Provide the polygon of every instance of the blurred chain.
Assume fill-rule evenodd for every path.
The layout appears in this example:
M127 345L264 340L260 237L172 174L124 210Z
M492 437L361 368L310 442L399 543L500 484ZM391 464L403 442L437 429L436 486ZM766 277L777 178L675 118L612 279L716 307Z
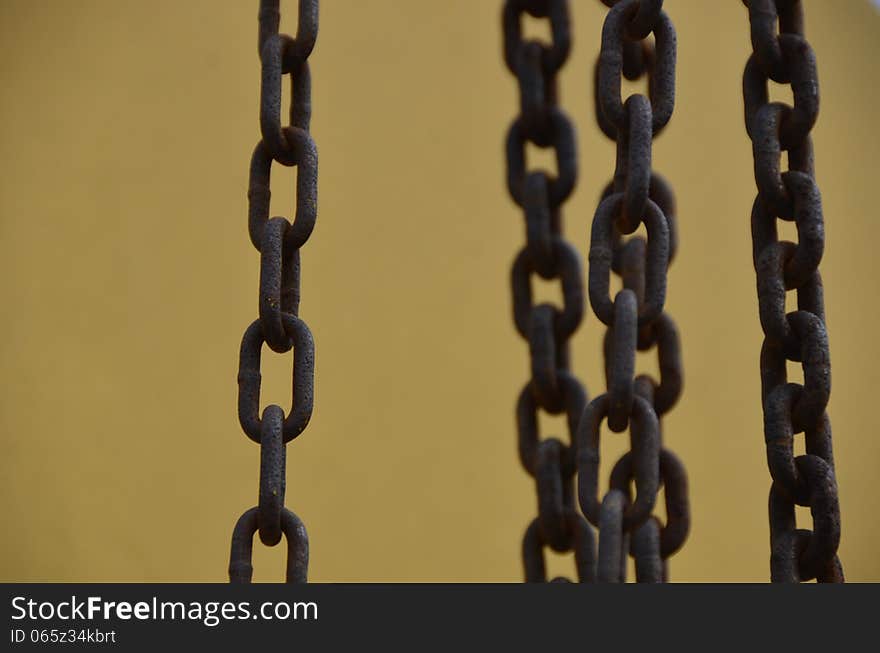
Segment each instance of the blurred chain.
M803 8L800 0L743 0L749 11L753 53L746 64L743 80L745 126L753 146L754 170L758 194L752 207L751 225L760 319L764 337L760 360L765 439L768 464L772 479L769 501L771 552L771 579L775 582L799 582L814 579L820 582L844 582L844 575L837 553L840 536L840 519L830 424L826 411L830 393L830 358L825 324L822 280L818 268L824 249L824 226L820 194L814 176L813 151L810 132L818 116L819 100L815 53L804 37ZM768 100L768 81L791 85L794 106ZM798 243L779 240L776 219L796 222ZM796 529L795 505L808 506L812 514L813 530ZM786 361L800 362L805 382L787 383ZM794 456L794 434L805 433L805 455ZM798 310L786 314L786 293L796 292ZM781 171L781 152L786 151L789 170Z
M519 333L529 344L532 377L519 395L516 411L520 462L536 482L538 516L527 529L521 545L526 582L546 582L544 548L548 546L556 552L574 552L579 582L594 579L594 546L592 530L575 508L574 495L575 454L573 434L587 399L585 389L569 369L569 340L583 318L584 296L581 260L574 247L563 238L561 206L574 189L577 172L575 130L569 118L557 104L557 74L568 57L571 40L568 0L505 0L502 19L505 63L519 81L520 113L511 126L506 139L508 192L524 213L526 243L515 258L511 274L514 322ZM541 439L538 432L538 410L568 416L569 444L553 437ZM534 275L561 283L563 299L562 309L547 303L534 304L531 282ZM554 150L558 172L554 176L543 170L526 170L526 143ZM552 35L551 44L522 38L522 19L524 14L549 21Z
M246 329L240 349L238 410L240 424L246 435L260 446L259 505L246 511L236 523L232 537L229 576L232 583L251 583L253 535L257 532L264 545L276 546L284 535L287 541L287 582L307 582L308 539L304 525L295 514L284 507L286 468L286 444L303 432L311 417L314 389L314 347L310 329L298 316L300 293L300 248L308 240L315 223L317 208L317 151L309 131L311 108L311 84L308 59L316 40L318 28L318 0L299 0L297 38L279 33L279 0L260 0L258 47L262 70L260 106L261 139L253 153L250 165L248 230L252 244L260 253L259 318ZM268 405L260 417L261 353L263 343L280 355L293 350L292 406L287 416L279 405ZM273 162L296 169L296 209L293 223L282 217L270 217L270 175ZM282 82L284 74L291 77L290 125L281 125Z
M594 97L599 128L617 145L616 169L593 219L589 259L589 298L594 312L607 328L604 341L606 393L594 399L585 411L577 432L578 490L581 511L599 531L597 576L600 582L623 582L626 578L626 551L634 558L637 582L663 582L667 577L667 558L681 547L690 529L687 478L680 459L662 445L659 419L673 407L681 394L683 373L678 332L674 321L664 311L667 269L677 247L674 194L665 180L651 170L652 138L661 132L671 117L674 103L676 37L673 25L662 8L662 0L602 0L610 8L603 27L601 50L595 69ZM630 431L630 450L613 466L608 493L600 501L598 483L601 422L606 418L612 432ZM636 352L657 348L660 374L659 384L646 374L635 375ZM637 93L621 102L622 77L632 80L648 77L648 97ZM660 486L665 488L666 524L652 514ZM622 287L612 302L609 292L612 271L621 277ZM638 235L624 241L623 236L634 232L644 223L648 239ZM629 489L634 480L636 492L634 500ZM653 33L653 43L646 38Z

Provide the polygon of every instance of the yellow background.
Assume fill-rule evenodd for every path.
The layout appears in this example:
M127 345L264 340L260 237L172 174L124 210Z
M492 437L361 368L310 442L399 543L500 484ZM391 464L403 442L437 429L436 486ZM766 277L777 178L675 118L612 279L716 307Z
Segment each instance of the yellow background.
M258 258L245 231L248 157L259 136L256 1L4 0L0 5L0 136L4 153L0 187L2 423L0 580L224 581L232 525L257 499L258 448L241 433L236 416L237 352L242 331L257 315ZM520 537L536 510L533 485L517 461L512 406L528 374L527 348L512 328L507 270L524 237L522 218L505 193L502 142L517 108L516 84L501 62L500 0L324 0L313 65L314 133L320 156L318 224L304 252L303 315L317 343L317 403L309 430L289 448L287 503L309 527L314 581L518 581ZM758 355L761 339L749 242L749 210L755 192L750 147L742 125L741 73L750 49L746 11L738 1L669 0L666 7L679 31L677 112L653 151L655 168L673 182L679 199L681 250L671 272L667 307L682 331L686 382L683 399L666 421L667 444L683 458L691 475L692 536L670 567L676 581L762 581L768 577L767 473L759 401ZM878 390L877 181L880 15L864 0L806 1L807 29L819 61L823 111L814 135L827 224L827 254L823 263L834 378L831 406L843 521L840 552L849 580L880 580ZM612 173L614 149L594 125L590 75L605 9L598 0L573 2L574 48L561 78L562 103L579 127L580 183L565 211L568 235L584 255L598 192ZM602 391L599 323L590 311L574 342L575 368L594 396ZM263 400L289 406L290 358L265 354ZM294 202L291 171L273 168L273 214L289 215ZM282 578L283 547L266 551L256 542L256 581ZM622 437L603 438L605 467L623 450ZM295 32L295 2L282 2L284 32ZM570 572L571 559L553 555L551 572ZM563 421L553 417L541 425L558 433Z

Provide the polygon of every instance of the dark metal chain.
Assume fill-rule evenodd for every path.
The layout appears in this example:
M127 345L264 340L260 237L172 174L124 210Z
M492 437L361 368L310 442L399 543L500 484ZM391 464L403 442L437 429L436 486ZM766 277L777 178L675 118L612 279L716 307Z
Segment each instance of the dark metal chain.
M577 172L575 133L572 123L558 105L557 74L568 57L571 40L568 0L505 0L502 19L505 63L519 81L520 113L509 129L506 148L508 189L512 199L524 212L526 243L515 259L511 274L514 321L518 332L529 344L532 377L520 394L516 407L519 456L524 469L535 479L538 515L526 531L521 545L526 582L546 582L544 547L560 552L574 552L578 581L592 581L595 574L593 532L583 517L576 511L574 497L575 451L573 434L587 399L585 389L569 369L569 340L583 319L584 293L581 260L575 248L563 238L561 206L574 189ZM546 280L558 280L562 287L563 307L534 303L531 283L534 274ZM567 416L569 443L553 437L541 439L538 432L538 410ZM543 170L526 170L526 143L554 150L558 170L555 176ZM552 44L523 39L521 22L524 14L550 21Z
M758 194L752 208L751 225L760 321L764 335L760 361L766 452L772 483L769 500L771 552L771 579L775 582L797 582L815 579L820 582L843 582L844 575L837 553L840 536L840 515L832 449L831 427L826 411L830 393L830 359L825 321L822 280L818 268L824 249L824 226L820 194L814 177L813 150L810 132L818 116L819 100L815 54L804 36L803 9L800 0L743 0L749 11L753 53L746 64L743 81L746 130L753 144L754 168ZM768 101L768 81L792 86L794 105ZM778 239L776 219L795 221L798 243ZM810 507L813 530L797 529L794 506ZM788 383L786 361L800 362L805 382ZM806 455L794 456L794 435L804 433ZM795 291L798 310L786 313L786 292ZM787 152L788 171L781 171L781 152Z
M286 445L304 431L311 417L314 391L314 347L310 329L298 316L300 293L300 250L313 231L317 210L317 151L309 131L311 108L311 84L308 59L316 40L318 28L318 0L300 0L296 38L279 33L280 18L279 0L260 0L258 48L262 70L260 106L261 139L253 153L250 164L248 229L251 242L260 254L259 318L246 329L240 349L238 411L240 424L246 435L260 446L259 504L242 514L233 531L229 569L231 583L251 583L253 537L256 532L265 546L276 546L284 536L287 541L287 582L307 582L308 538L302 521L284 506L286 479ZM292 405L287 415L278 405L267 406L260 417L261 353L264 344L279 355L293 350ZM296 169L296 208L293 223L282 217L270 217L270 175L273 162ZM281 124L282 83L284 75L290 75L292 96L287 127Z
M680 460L662 445L659 419L673 407L680 396L683 378L679 337L674 321L664 310L667 269L676 252L677 238L674 195L668 183L651 169L652 139L666 126L673 112L677 36L660 0L602 0L610 8L603 27L601 50L595 69L596 118L602 131L618 145L614 178L605 189L592 223L589 259L589 297L594 313L607 328L604 341L606 393L593 400L585 411L577 431L578 495L583 514L599 531L597 574L599 582L625 582L627 551L634 558L637 582L663 582L667 577L667 558L679 549L690 531L686 473ZM630 449L612 468L609 491L599 500L600 425L605 418L613 432L630 431ZM659 384L646 374L635 375L636 352L657 348L660 373ZM621 102L621 78L633 80L647 76L649 95L635 94ZM660 486L665 488L666 524L652 514ZM622 288L612 301L609 292L612 271L621 277ZM647 236L622 237L634 233L644 223ZM635 497L631 496L630 485L635 484ZM646 39L653 32L654 44Z

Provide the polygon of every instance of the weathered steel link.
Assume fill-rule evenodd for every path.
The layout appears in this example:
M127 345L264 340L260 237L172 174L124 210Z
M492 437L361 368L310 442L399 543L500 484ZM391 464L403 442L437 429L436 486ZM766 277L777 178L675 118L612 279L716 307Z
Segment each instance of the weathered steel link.
M605 582L624 582L627 552L635 558L637 582L665 582L668 557L680 548L686 538L690 524L686 476L679 460L662 445L659 418L671 409L680 396L683 380L680 345L677 327L665 311L667 267L678 249L674 194L666 182L652 171L652 140L669 122L674 107L676 38L672 23L662 8L662 0L602 0L610 9L603 26L601 51L595 69L595 107L599 128L617 144L617 158L613 180L606 187L592 223L589 257L588 293L593 312L607 328L604 344L607 393L593 400L584 412L577 431L578 495L580 507L588 520L599 529L598 580ZM600 499L599 490L600 426L606 416L611 432L630 430L630 449L613 468L609 491ZM636 375L636 352L657 348L660 373L659 383L646 375ZM622 78L634 80L644 76L648 81L648 94L621 99ZM652 516L660 486L665 486L667 525ZM612 300L609 293L612 271L620 276L623 287ZM646 236L623 237L634 232L644 224ZM635 498L631 496L630 483L635 483ZM646 38L653 33L653 44Z
M570 20L567 2L555 0L519 0L514 2L506 3L503 12L504 51L506 65L519 81L522 124L530 140L543 147L550 145L550 112L557 101L556 74L568 58L570 47ZM536 18L545 18L549 20L552 36L552 43L548 45L537 41L523 41L521 25L521 17L524 12Z
M785 490L781 490L775 483L771 487L769 503L771 542L771 582L801 582L810 581L840 583L845 582L842 566L836 552L840 534L839 514L833 511L836 500L836 487L832 474L826 470L818 475L815 482L822 488L817 497L817 509L811 508L815 521L813 531L796 528L795 505ZM829 510L831 519L823 518L821 512L823 508Z
M650 515L655 503L660 482L659 471L660 438L658 420L651 404L639 395L633 399L632 412L629 419L632 474L636 488L635 500L627 504L623 517L623 526L628 532L643 523ZM576 459L578 468L578 492L580 507L587 519L598 528L601 501L598 495L600 451L600 427L609 412L610 397L606 394L598 397L588 405L578 426Z
M618 490L611 490L604 496L599 510L598 523L597 582L604 583L613 583L626 582L626 556L625 551L628 547L628 536L624 526L625 518L626 496Z
M519 458L524 468L533 477L537 471L536 462L540 440L538 430L538 411L541 407L538 393L535 388L534 381L528 381L520 394L516 406L516 414ZM586 391L580 382L569 372L559 368L556 372L562 399L562 410L553 414L565 411L569 436L569 444L562 450L563 472L573 474L575 469L574 448L575 436L579 421L587 401Z
M803 34L803 13L801 3L789 0L743 0L743 4L749 9L751 43L756 60L761 62L761 68L767 72L768 77L779 83L785 83L789 74L784 58L781 41L777 38L777 23L781 33Z
M641 0L638 4L638 8L635 14L626 26L627 36L634 41L645 39L651 32L658 19L663 6L663 0ZM609 7L614 7L620 0L602 0L603 4Z
M556 551L563 552L571 549L571 537L566 516L574 507L574 496L571 470L565 468L563 443L556 438L548 438L539 443L535 477L537 487L539 528L546 539L546 543Z
M589 257L589 281L588 286L590 301L593 311L602 323L609 327L613 325L614 303L609 294L612 267L614 240L614 222L622 210L625 198L622 192L611 196L601 202L593 219ZM645 282L644 300L638 311L638 323L643 326L656 320L663 311L666 293L666 272L668 265L669 242L667 221L658 206L652 200L647 200L642 220L648 232L645 261Z
M678 551L686 540L690 526L687 477L683 464L670 450L663 448L659 455L659 476L664 492L665 500L666 524L661 523L656 516L651 518L660 526L660 554L663 561ZM633 479L632 462L632 453L628 452L617 461L610 475L609 487L624 492L631 503L630 485ZM651 382L650 377L644 376L637 377L637 388L640 380Z
M608 381L608 424L612 431L619 432L625 429L629 421L629 415L633 413L635 363L637 344L637 296L631 289L624 289L616 295L614 305L614 328L607 331L610 351L606 351L606 365Z
M552 147L555 153L558 177L551 177L545 172L541 173L547 176L548 194L548 204L551 209L556 209L570 196L576 182L577 170L576 145L573 126L569 118L557 106L547 108L550 135L545 146L527 133L525 120L521 117L515 120L509 129L507 141L508 176L508 189L511 196L518 205L522 207L526 173L525 146L528 140L541 147Z
M570 337L580 324L584 311L584 295L580 256L574 247L557 234L553 234L551 238L555 269L551 278L558 278L561 282L563 298L563 306L561 310L554 308L554 330L564 339ZM528 338L532 316L536 309L532 302L531 274L535 269L531 262L527 246L517 256L512 267L511 276L511 285L513 297L513 311L516 328L523 337Z
M259 528L259 507L248 509L240 518L233 529L229 568L230 583L251 583L253 570L252 562L253 537ZM300 519L289 510L282 508L280 518L281 530L287 542L286 583L307 583L309 552L308 539L305 528Z
M266 342L274 352L283 353L289 349L290 339L285 330L283 322L283 314L297 315L299 306L300 278L300 260L299 249L286 246L283 238L290 224L283 218L277 217L269 220L263 230L263 237L260 249L261 256L259 309L260 319Z
M307 60L314 47L318 28L318 0L300 0L296 39L280 33L279 0L261 0L259 10L258 50L261 64L260 119L261 138L251 157L248 196L248 231L251 242L260 254L259 318L246 329L241 343L238 378L238 415L243 432L260 446L259 504L242 515L235 527L232 538L229 571L230 582L251 583L253 536L258 532L263 545L276 546L284 536L288 545L287 582L306 582L308 565L308 536L300 519L284 507L286 480L286 445L304 431L311 417L314 397L314 345L311 332L299 315L300 289L300 250L313 231L317 214L317 151L309 131L311 112L311 78ZM261 358L263 343L279 355L293 350L292 403L287 415L279 405L268 405L260 417ZM282 217L270 217L270 176L273 163L296 168L296 208L293 223ZM281 125L282 84L284 75L291 76L290 126Z
M786 44L785 49L791 59L795 59L797 67L791 68L796 76L791 79L794 101L794 106L783 105L786 110L782 118L779 130L779 137L785 149L790 149L807 137L818 117L819 101L817 88L809 82L816 79L816 64L813 52L802 38L791 35L782 35L780 41ZM761 69L761 65L755 57L747 62L743 81L745 118L750 131L757 111L768 104L768 75Z
M293 315L282 314L285 332L290 334L288 352L292 347L294 354L292 407L283 422L284 442L288 442L304 431L311 417L313 401L314 349L312 337L306 323ZM261 377L260 368L262 345L265 341L262 323L257 319L246 330L241 344L238 380L239 389L238 402L239 421L246 435L259 444L261 436L261 421L259 414Z
M652 517L634 531L630 543L630 551L635 563L636 580L640 583L661 583L666 581L666 565L661 556L661 527L657 518Z
M567 532L571 533L571 549L574 553L577 581L584 583L596 582L595 544L593 532L588 522L579 514L572 510L566 513ZM547 581L544 553L544 548L547 544L538 519L536 517L527 528L522 541L522 556L524 568L525 581L531 583L543 583ZM555 578L550 582L569 582L564 578Z
M301 247L311 235L317 217L317 154L315 145L308 133L302 130L289 132L299 161L296 165L297 173L296 195L297 203L293 222L284 235L285 248L295 249ZM255 148L251 159L248 196L249 202L248 228L251 241L257 250L261 249L264 225L268 222L270 208L270 179L273 157L265 142L261 141Z
M280 541L282 533L281 528L281 518L286 487L285 469L286 465L286 448L283 441L283 411L276 404L266 408L261 426L260 456L259 505L258 520L260 539L266 546L274 546Z
M618 221L622 226L623 232L629 234L636 230L645 211L649 195L651 176L651 158L652 138L651 121L652 111L648 99L642 95L633 95L628 98L624 105L627 117L625 130L618 131L618 142L617 169L615 173L615 185L623 188L624 202Z
M563 237L561 206L572 193L578 176L574 125L558 105L557 75L571 51L571 36L568 0L506 0L502 13L505 64L518 81L520 115L512 122L506 141L508 194L524 212L526 244L517 255L510 271L514 321L517 331L529 344L531 378L519 396L516 409L519 457L525 470L535 479L538 516L527 529L521 546L526 581L546 582L543 548L547 546L560 553L574 551L578 581L592 581L595 576L594 540L589 524L575 511L574 494L575 454L574 432L587 400L583 386L569 371L569 340L582 321L585 301L581 260L576 250ZM566 413L570 438L567 444L555 438L541 438L538 431L539 410L552 414ZM562 288L563 307L533 302L532 277L536 275L546 280L558 280ZM558 172L555 176L543 170L527 170L526 143L554 150ZM521 25L524 14L549 21L552 37L550 44L524 39Z
M598 101L604 117L619 131L625 128L627 117L621 97L621 86L623 75L623 44L628 37L627 26L637 15L642 0L622 0L616 2L606 17L602 32L602 46L598 64ZM674 27L666 14L661 9L656 12L650 31L655 35L655 48L652 60L649 95L652 112L651 125L655 136L663 129L670 119L673 112L675 89L676 39Z
M800 0L743 0L749 11L752 51L744 69L743 86L745 127L753 145L754 171L758 194L752 208L751 225L760 322L764 335L760 363L766 454L772 482L769 503L771 542L771 580L775 582L844 582L843 571L837 553L840 537L840 515L831 439L831 427L826 411L831 389L831 370L821 277L818 270L824 250L824 222L819 190L814 178L813 149L810 133L819 113L819 89L815 56L804 36L803 7ZM793 105L769 101L768 81L790 85L794 100ZM794 221L797 228L797 243L779 240L776 219ZM797 529L794 505L809 506L812 518L812 530ZM788 383L786 361L799 362L803 371L803 383ZM804 432L806 455L794 456L794 437ZM795 291L799 310L786 312L786 294ZM781 170L782 152L788 155L788 171Z

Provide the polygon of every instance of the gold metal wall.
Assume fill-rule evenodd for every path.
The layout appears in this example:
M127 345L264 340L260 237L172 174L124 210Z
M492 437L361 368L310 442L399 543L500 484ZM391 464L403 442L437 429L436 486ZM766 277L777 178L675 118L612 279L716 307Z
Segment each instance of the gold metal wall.
M2 173L0 177L0 348L2 365L0 503L6 534L0 546L1 580L223 581L232 526L241 512L257 502L258 448L241 433L235 416L237 353L241 332L257 313L258 256L245 232L248 156L259 135L256 1L4 0L0 5ZM315 136L320 156L318 225L304 252L303 315L316 335L316 407L310 428L289 448L288 505L306 521L312 544L311 579L318 581L519 581L519 539L536 509L532 484L517 462L512 406L528 372L526 347L512 327L507 270L524 237L521 216L505 194L502 142L517 107L516 88L501 59L500 0L324 0L313 66ZM666 421L666 442L686 461L691 481L693 536L671 565L675 580L761 581L768 577L767 473L759 402L758 354L761 341L749 237L749 210L755 193L750 146L742 126L741 73L750 50L746 11L738 1L668 0L679 37L678 95L673 121L654 147L654 167L674 183L679 199L681 250L670 273L668 308L682 331L686 380L684 399ZM823 109L814 135L828 231L824 275L834 377L831 405L843 522L842 558L850 580L880 580L878 399L880 395L877 204L880 15L864 0L808 0L807 33L818 57ZM561 79L562 103L579 127L580 183L566 210L567 232L584 255L597 196L613 169L613 147L594 127L590 75L605 9L598 0L574 2L575 46ZM602 390L599 323L590 312L574 342L575 369L595 396ZM290 358L264 357L264 400L288 405ZM289 214L294 196L289 170L274 169L273 213ZM255 580L280 580L284 554L257 546ZM623 450L622 437L605 437L605 462ZM294 1L284 1L283 29L295 30ZM570 570L570 560L553 557L551 572Z

